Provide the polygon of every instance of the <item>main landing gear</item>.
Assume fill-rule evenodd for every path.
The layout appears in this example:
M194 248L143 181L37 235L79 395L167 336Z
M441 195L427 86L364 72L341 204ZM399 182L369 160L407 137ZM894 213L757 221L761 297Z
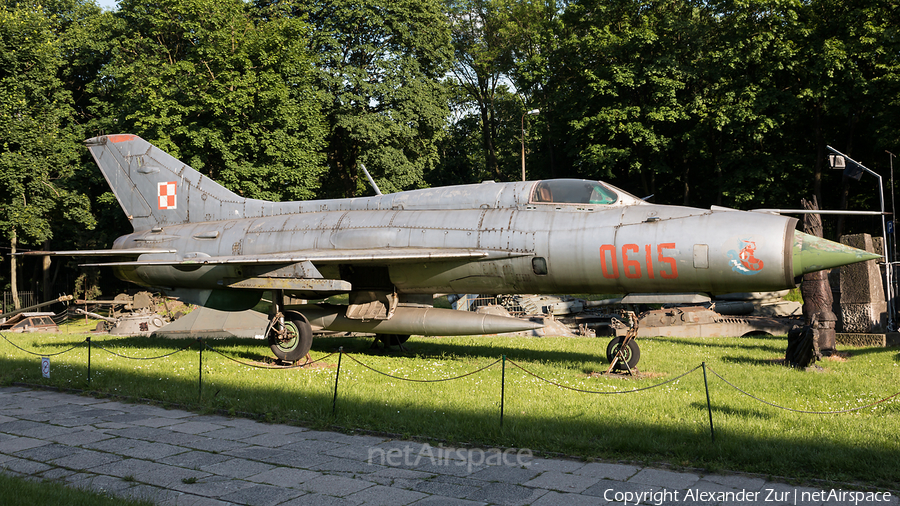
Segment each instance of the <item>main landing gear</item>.
M267 338L273 353L280 361L294 363L307 356L312 344L312 329L307 319L301 313L294 311L284 311L283 294L279 292L275 296L273 302L273 313L267 331Z

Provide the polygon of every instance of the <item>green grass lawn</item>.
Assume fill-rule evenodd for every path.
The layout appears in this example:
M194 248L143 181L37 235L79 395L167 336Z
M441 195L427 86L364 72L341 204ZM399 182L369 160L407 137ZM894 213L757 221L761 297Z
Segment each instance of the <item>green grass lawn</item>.
M109 495L67 487L61 483L49 481L34 481L0 474L0 504L7 506L62 505L71 506L153 506L152 502L113 497Z
M83 345L51 359L51 378L41 377L39 357L28 355L0 338L0 383L20 382L86 390L181 404L195 409L254 414L269 420L300 423L319 428L365 429L453 444L465 443L482 447L515 447L587 458L655 462L708 469L745 471L802 479L815 478L893 487L900 481L900 402L895 399L852 413L822 415L785 411L744 396L718 378L711 371L761 399L800 411L836 411L869 404L900 391L900 356L896 348L849 348L847 359L823 361L821 372L801 372L778 364L786 346L785 338L641 338L640 379L600 376L608 365L603 357L607 339L478 337L412 338L407 344L408 352L369 352L369 340L345 338L316 339L312 358L322 358L343 346L336 410L332 415L337 353L308 369L266 370L239 364L209 350L203 352L202 397L199 384L199 344L195 341L92 336L91 385L87 384L87 348ZM4 335L24 349L51 354L84 343L84 334ZM216 340L208 343L226 356L259 363L269 361L269 347L253 340ZM716 440L711 439L702 369L648 391L605 395L584 393L556 387L522 370L516 365L555 383L582 390L624 392L663 383L706 362ZM423 383L387 377L362 366L359 362L398 378L432 380L461 376L496 362L506 355L504 417L500 424L502 362L481 372L450 381ZM187 350L154 360L129 360L101 350L99 346L129 357L156 357L190 346Z

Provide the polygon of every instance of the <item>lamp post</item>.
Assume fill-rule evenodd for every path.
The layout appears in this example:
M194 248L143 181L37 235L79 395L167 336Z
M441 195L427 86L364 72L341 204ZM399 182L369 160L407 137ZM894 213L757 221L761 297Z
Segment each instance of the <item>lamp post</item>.
M848 176L859 180L863 171L875 176L878 180L883 243L883 257L885 265L884 280L888 310L888 330L895 331L894 314L893 279L892 263L888 260L888 247L885 214L885 203L884 198L882 176L864 166L830 146L826 145L827 149L833 153L829 157L829 165L834 169L843 169Z
M521 153L522 175L522 181L526 181L525 164L525 143L524 120L525 115L536 115L540 113L540 109L533 109L526 112L522 115L521 122L521 131L522 135L521 140Z

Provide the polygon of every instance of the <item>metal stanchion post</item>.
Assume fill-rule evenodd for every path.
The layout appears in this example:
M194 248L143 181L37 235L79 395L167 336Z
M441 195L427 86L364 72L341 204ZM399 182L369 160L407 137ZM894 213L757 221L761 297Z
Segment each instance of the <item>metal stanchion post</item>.
M343 347L339 347L339 357L336 374L333 401L333 405L332 414L334 415L336 411L336 403L338 388L338 384L340 372Z
M712 441L715 442L715 435L713 426L713 422L711 408L710 396L709 391L707 378L706 365L704 361L701 366L703 366L704 382L706 393L707 403L709 418L711 434Z
M500 423L501 427L503 426L504 410L505 388L505 370L506 356L502 354L502 364L501 387L501 393L500 416Z

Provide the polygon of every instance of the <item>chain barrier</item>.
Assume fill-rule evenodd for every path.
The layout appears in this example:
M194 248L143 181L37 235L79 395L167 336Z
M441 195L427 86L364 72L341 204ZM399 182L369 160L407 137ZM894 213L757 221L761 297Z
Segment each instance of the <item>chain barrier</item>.
M460 379L476 374L489 368L501 362L501 358L492 363L474 371L454 377L431 380L426 380L405 378L391 375L373 368L363 363L349 354L346 354L349 358L358 364L372 371L390 378L405 381L424 383L434 383Z
M133 357L120 354L115 352L95 343L94 346L100 349L118 357L133 360L152 360L164 358L168 357L183 351L189 348L194 344L192 342L182 348L163 355L151 357Z
M254 364L249 362L245 362L236 358L227 355L212 347L208 343L204 343L205 348L219 355L228 360L245 366L260 369L273 370L296 369L301 369L326 359L336 354L336 352L333 352L318 359L305 362L302 364L294 364L286 366L262 364Z
M599 391L583 389L561 384L543 377L504 356L487 365L470 372L453 377L436 379L421 379L401 377L376 369L343 351L330 353L318 359L299 364L287 366L253 364L230 356L210 346L204 340L200 339L201 345L201 369L202 367L202 350L205 348L228 360L244 366L267 370L300 369L325 360L339 353L372 372L397 380L420 383L437 383L465 378L484 371L503 361L503 378L501 384L501 425L503 415L502 408L505 386L505 363L507 362L534 378L560 388L582 393L604 395L636 393L653 389L672 383L702 368L709 371L729 386L742 394L759 402L783 410L797 413L823 415L850 413L873 407L891 400L900 396L899 392L863 406L833 411L802 410L779 405L765 400L750 393L735 385L704 363L668 380L650 386L620 391ZM54 353L39 353L23 348L12 341L1 332L0 337L15 348L27 354L42 357L50 357L64 354L86 344L88 345L88 382L90 382L90 357L91 341L90 337L68 349ZM153 360L166 358L186 350L194 344L192 340L186 346L166 354L150 357L136 357L124 355L104 347L94 342L93 345L108 353L121 358L132 360ZM340 360L335 380L335 391L334 404L337 400L337 379L340 373ZM707 385L707 403L710 404L708 389ZM710 410L710 424L712 429L711 405ZM202 369L200 389L202 393Z
M68 349L60 352L54 353L36 353L25 349L17 345L11 341L4 335L0 334L2 338L14 347L26 353L37 356L44 357L48 357L60 355L71 351L87 342L87 339L84 341L75 345Z
M702 367L702 365L688 371L671 379L655 385L624 391L593 391L576 388L560 384L544 378L532 372L511 360L507 359L511 364L532 376L538 379L558 387L582 393L607 395L616 394L622 394L633 393L656 388L675 381L694 372Z
M779 409L797 413L825 415L832 414L839 414L853 412L875 406L894 398L900 395L900 391L894 394L872 403L862 406L835 411L822 411L800 410L778 405L755 396L743 390L730 382L707 365L707 369L728 385L741 393L757 401Z

